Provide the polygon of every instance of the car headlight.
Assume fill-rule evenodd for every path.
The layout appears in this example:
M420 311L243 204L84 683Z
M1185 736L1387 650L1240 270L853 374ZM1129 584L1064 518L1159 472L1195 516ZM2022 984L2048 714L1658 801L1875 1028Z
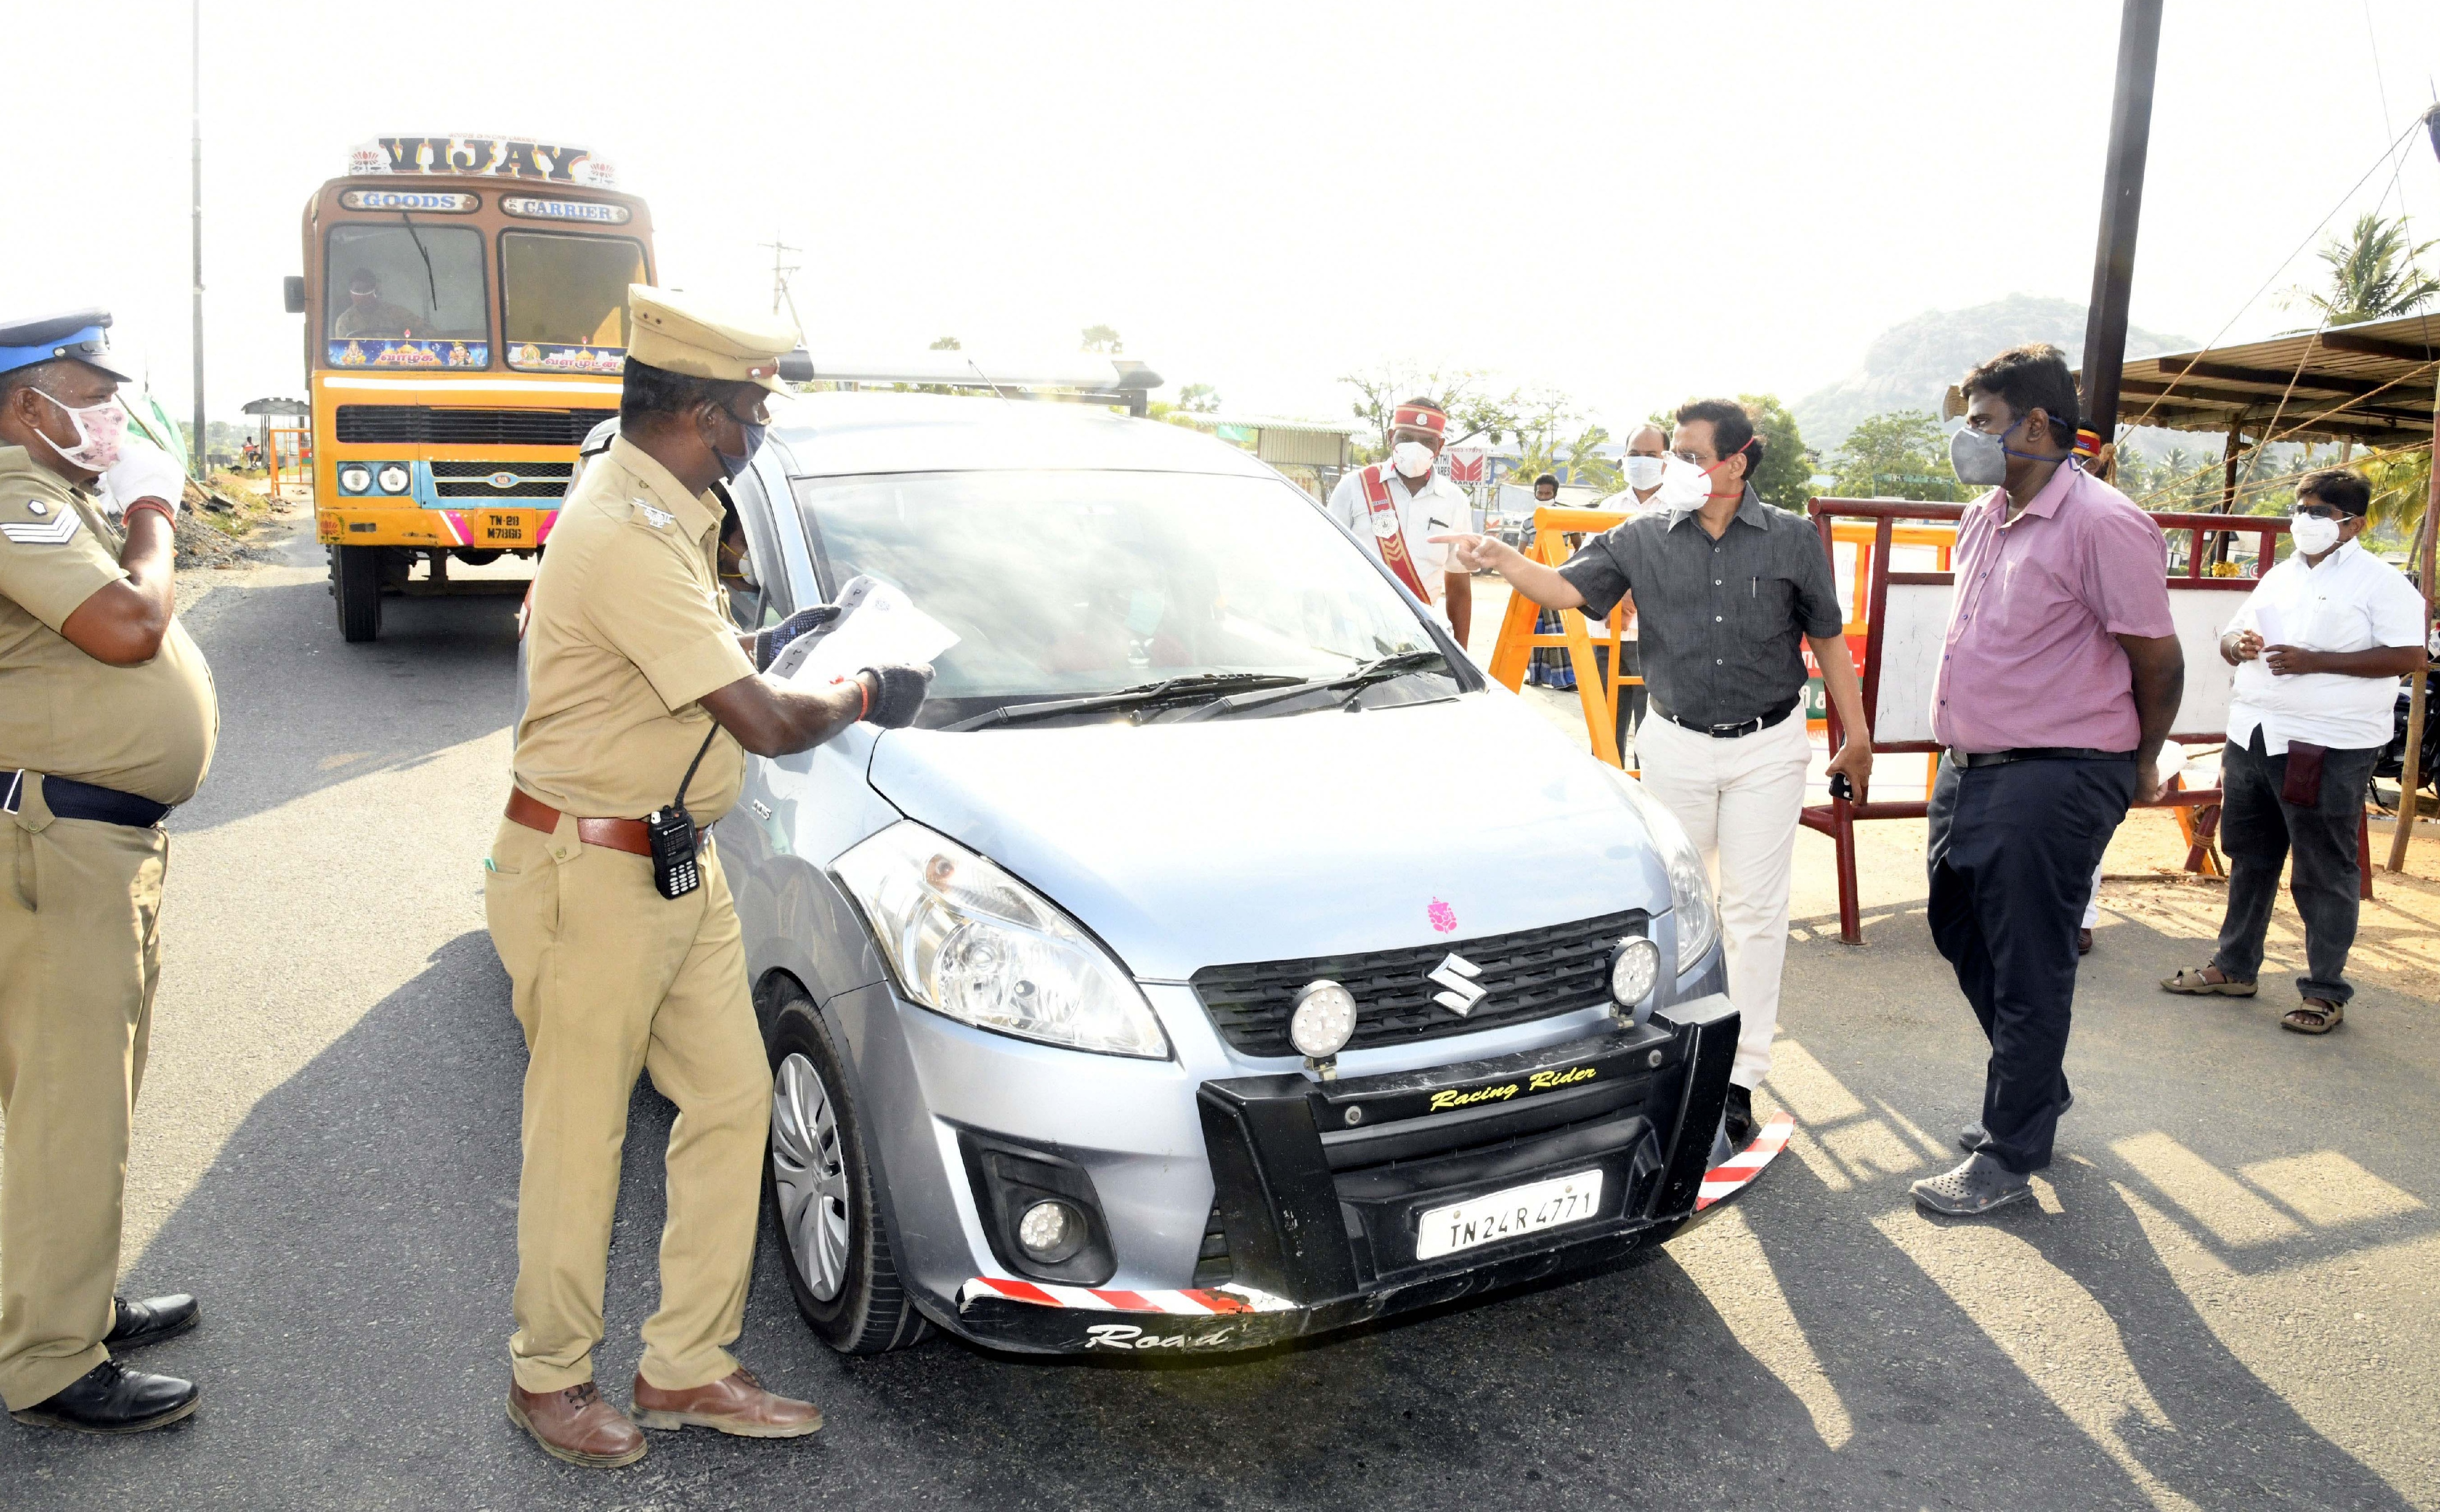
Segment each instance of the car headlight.
M1117 962L1062 911L996 865L919 823L904 819L852 848L834 864L833 872L859 904L882 953L911 999L960 1021L1018 1036L1091 1052L1165 1060L1171 1054L1166 1035L1140 990Z
M1707 869L1701 855L1672 814L1637 781L1612 768L1623 790L1637 810L1665 866L1677 919L1678 970L1681 974L1695 964L1719 938L1719 916Z

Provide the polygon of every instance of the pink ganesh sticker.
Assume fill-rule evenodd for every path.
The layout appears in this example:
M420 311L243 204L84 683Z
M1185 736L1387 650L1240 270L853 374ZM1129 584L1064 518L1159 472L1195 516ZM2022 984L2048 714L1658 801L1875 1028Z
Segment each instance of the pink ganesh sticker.
M1435 897L1430 903L1427 909L1427 917L1434 931L1445 934L1455 931L1459 925L1451 905Z

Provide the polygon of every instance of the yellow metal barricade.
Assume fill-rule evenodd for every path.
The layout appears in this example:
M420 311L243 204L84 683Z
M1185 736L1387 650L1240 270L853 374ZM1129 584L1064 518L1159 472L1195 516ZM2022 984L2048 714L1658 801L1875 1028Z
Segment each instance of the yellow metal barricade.
M1512 593L1490 662L1490 675L1512 691L1519 689L1535 648L1565 647L1573 673L1593 754L1613 765L1624 765L1615 732L1620 688L1642 685L1642 677L1624 675L1621 647L1625 643L1624 608L1613 608L1596 635L1592 621L1579 610L1558 611L1562 628L1558 634L1537 634L1534 627L1542 609L1522 594ZM1621 523L1621 513L1611 511L1546 506L1534 511L1535 537L1524 555L1553 567L1568 559L1563 535L1569 532L1600 533ZM1594 646L1608 646L1606 676L1599 670Z

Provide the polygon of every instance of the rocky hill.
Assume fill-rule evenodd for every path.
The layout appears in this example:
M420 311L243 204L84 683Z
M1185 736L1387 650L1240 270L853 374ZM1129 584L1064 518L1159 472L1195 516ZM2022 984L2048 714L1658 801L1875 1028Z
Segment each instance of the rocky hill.
M1792 406L1806 446L1827 457L1860 420L1893 410L1913 409L1938 414L1943 394L1969 367L2011 346L2038 339L2061 346L2072 363L2079 361L2087 316L2087 306L2064 299L2018 294L1965 310L1928 312L1893 327L1873 341L1857 371L1796 402ZM2195 348L2198 343L2184 337L2129 327L2126 354L2129 359Z

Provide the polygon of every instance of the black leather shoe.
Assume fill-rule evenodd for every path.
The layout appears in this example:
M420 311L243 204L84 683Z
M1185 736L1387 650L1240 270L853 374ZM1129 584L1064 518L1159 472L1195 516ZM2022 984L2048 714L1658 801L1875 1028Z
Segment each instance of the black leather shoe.
M21 1424L104 1434L132 1434L166 1426L192 1414L200 1400L199 1389L192 1383L176 1377L126 1370L114 1360L106 1360L59 1393L32 1408L12 1412L10 1415Z
M116 1323L103 1342L117 1354L153 1344L191 1329L200 1322L199 1303L188 1294L173 1294L134 1302L115 1297Z
M1751 1139L1755 1125L1751 1104L1751 1090L1742 1086L1731 1084L1729 1089L1724 1117L1724 1131L1732 1150L1743 1150Z

